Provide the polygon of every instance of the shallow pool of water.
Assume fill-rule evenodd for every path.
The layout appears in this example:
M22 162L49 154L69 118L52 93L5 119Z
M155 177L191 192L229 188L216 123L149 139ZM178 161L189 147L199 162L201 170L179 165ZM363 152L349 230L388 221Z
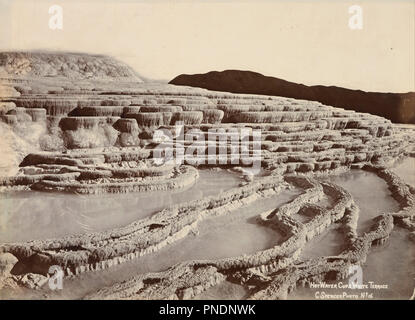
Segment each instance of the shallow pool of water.
M336 255L340 253L344 248L344 237L342 233L340 228L340 224L334 223L324 230L321 234L317 235L305 245L300 256L300 259L309 259L324 256ZM326 196L317 203L319 206L324 208L328 210L332 208L335 203L333 198L326 195ZM303 217L299 221L305 223L310 221L312 217ZM296 214L295 217L297 218L301 214Z
M282 235L276 231L259 225L255 223L256 217L263 212L276 208L298 196L300 190L283 190L280 194L266 199L262 199L225 215L204 220L199 223L199 234L191 235L173 244L163 248L157 252L116 266L103 271L82 274L76 278L65 280L64 291L52 293L52 297L68 299L81 297L102 287L126 280L138 274L165 270L176 263L198 259L217 259L242 255L270 248L281 241ZM32 297L41 293L28 292Z
M415 287L415 245L408 237L408 231L396 226L389 239L384 245L372 247L363 268L363 283L368 285L372 282L377 285L388 285L387 289L350 290L346 289L321 289L299 288L289 295L287 299L316 299L321 292L328 294L341 294L346 293L351 300L356 295L361 299L409 299ZM386 182L373 173L360 170L352 170L351 172L327 178L329 181L339 185L351 193L360 210L358 225L358 234L366 232L370 226L373 218L384 212L394 212L399 211L399 204L392 198ZM313 258L317 256L336 254L340 252L330 252L330 248L340 248L343 242L340 231L334 226L308 243L305 258ZM348 283L346 278L342 283ZM369 296L364 296L367 291Z
M398 175L408 184L415 186L415 158L413 157L407 157L401 160L400 160L395 164L391 170Z
M132 221L146 217L170 205L218 194L239 185L242 180L237 174L223 170L213 170L208 169L199 171L200 177L192 186L171 192L159 192L92 195L79 195L63 193L51 193L32 191L23 191L11 193L0 193L0 242L10 242L52 238L60 237L66 235L105 230L126 225Z
M310 241L306 244L300 256L302 260L311 259L323 256L330 256L339 254L340 252L344 250L344 237L341 230L339 230L340 226L339 224L333 224L324 231L319 235L316 236Z
M142 257L103 271L83 274L73 279L64 279L64 291L51 293L46 291L29 292L18 298L57 298L67 299L79 298L100 288L124 281L138 274L165 270L176 263L197 259L217 259L251 253L268 248L278 243L282 238L278 232L261 226L255 223L256 216L265 211L276 208L296 197L300 190L285 190L277 196L261 200L226 215L202 221L199 225L199 234L191 235L153 254ZM407 230L396 227L385 245L372 248L363 269L363 283L371 281L379 285L388 284L388 290L367 290L376 299L408 299L414 290L415 264L415 247L409 239ZM218 193L239 184L241 179L225 170L217 171L202 171L200 176L207 175L206 179L199 179L200 186L195 185L186 190L164 196L144 195L150 197L137 199L130 194L113 196L119 201L99 197L107 205L100 205L101 201L96 201L97 208L90 207L90 215L98 220L97 226L104 228L106 221L99 221L102 213L106 217L115 217L108 225L113 226L115 222L124 225L122 218L131 221L150 214L170 204ZM399 206L393 198L385 182L373 173L360 170L353 170L347 173L325 179L339 185L351 193L360 210L358 225L358 234L368 231L373 218L384 212L394 212L399 210ZM344 241L338 224L335 224L307 244L301 258L306 259L322 256L338 254L342 249ZM196 299L244 299L247 294L246 288L225 281L200 294ZM317 289L299 288L288 296L289 299L315 299ZM47 217L51 222L60 210L48 210L46 203L42 208L47 213ZM30 217L30 200L15 212L21 212ZM137 208L153 200L155 206L142 210ZM340 290L349 294L361 294L361 290ZM339 290L331 290L327 289L325 293L338 294ZM117 213L113 213L109 205L119 208ZM26 223L23 232L30 231L30 224ZM41 237L41 228L35 227L37 233ZM38 208L36 215L41 215L42 211ZM21 223L12 219L17 226ZM326 200L323 205L330 205ZM26 238L33 239L33 234ZM80 217L74 213L73 217ZM43 197L49 196L42 193Z
M333 176L328 179L329 181L342 187L349 192L350 192L355 202L358 206L360 210L359 215L357 231L359 235L367 231L371 227L373 218L374 218L383 213L390 213L399 211L399 205L392 197L392 195L385 181L379 177L374 173L361 170L351 170L351 171L337 176Z

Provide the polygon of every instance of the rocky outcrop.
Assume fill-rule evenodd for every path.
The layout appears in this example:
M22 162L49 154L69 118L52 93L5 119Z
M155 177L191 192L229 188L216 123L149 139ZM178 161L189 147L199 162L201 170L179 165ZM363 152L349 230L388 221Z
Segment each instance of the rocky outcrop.
M142 82L132 69L126 65L112 58L101 55L93 55L73 53L45 52L0 52L0 71L11 76L51 77L62 77L72 79L96 79L119 80L121 79L133 81ZM19 86L18 89L26 93L35 89L30 86ZM63 88L55 85L54 89L49 87L46 93L50 91L59 92L63 90Z

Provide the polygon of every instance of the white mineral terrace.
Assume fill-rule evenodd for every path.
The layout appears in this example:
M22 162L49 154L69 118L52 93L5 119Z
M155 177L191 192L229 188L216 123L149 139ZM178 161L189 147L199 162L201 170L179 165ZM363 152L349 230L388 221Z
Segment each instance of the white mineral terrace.
M1 84L5 97L0 97L0 125L2 156L0 167L0 298L125 299L280 299L316 298L311 283L347 281L349 266L362 266L364 281L387 282L391 288L376 292L375 298L409 298L414 288L415 231L414 126L397 126L382 117L327 106L317 102L267 96L235 94L169 85L130 82L108 83L104 81L54 82L50 80L12 78ZM177 123L183 126L183 136L177 135L169 144L177 157L177 146L183 146L185 153L198 146L197 164L186 158L182 164L156 163L157 138L161 129L174 135ZM233 152L232 137L244 130L260 130L260 157L250 145L246 151L253 163L232 163L231 158L221 163L219 153L209 154L210 149L229 155ZM64 273L62 290L52 292L48 286L48 269L57 265ZM219 139L210 145L194 144L184 137L195 130L206 139L213 131ZM253 164L257 159L261 170L255 176Z

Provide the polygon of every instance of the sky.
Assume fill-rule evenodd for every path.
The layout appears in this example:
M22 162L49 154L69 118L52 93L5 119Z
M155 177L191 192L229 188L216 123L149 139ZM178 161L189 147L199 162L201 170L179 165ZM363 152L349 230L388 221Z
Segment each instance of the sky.
M308 85L334 85L370 91L393 92L415 91L414 49L415 45L415 0L370 0L362 1L324 0L185 0L74 0L0 0L0 51L21 50L58 50L110 55L130 65L140 74L148 78L170 80L182 73L190 74L231 69L249 70ZM49 29L49 7L55 4L63 8L63 30ZM348 27L351 15L348 10L351 5L360 5L362 9L362 29L353 30Z

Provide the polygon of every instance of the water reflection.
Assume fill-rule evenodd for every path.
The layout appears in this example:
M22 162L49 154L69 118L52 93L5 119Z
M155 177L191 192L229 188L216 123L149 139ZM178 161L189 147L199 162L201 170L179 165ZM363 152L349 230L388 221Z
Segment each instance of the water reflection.
M241 181L239 176L226 170L207 170L200 170L200 177L193 185L173 192L169 191L142 193L87 195L81 195L57 193L51 193L32 191L24 191L0 194L0 242L24 241L60 237L66 235L105 230L126 225L135 220L146 217L172 204L198 199L211 195L215 195L239 185Z

